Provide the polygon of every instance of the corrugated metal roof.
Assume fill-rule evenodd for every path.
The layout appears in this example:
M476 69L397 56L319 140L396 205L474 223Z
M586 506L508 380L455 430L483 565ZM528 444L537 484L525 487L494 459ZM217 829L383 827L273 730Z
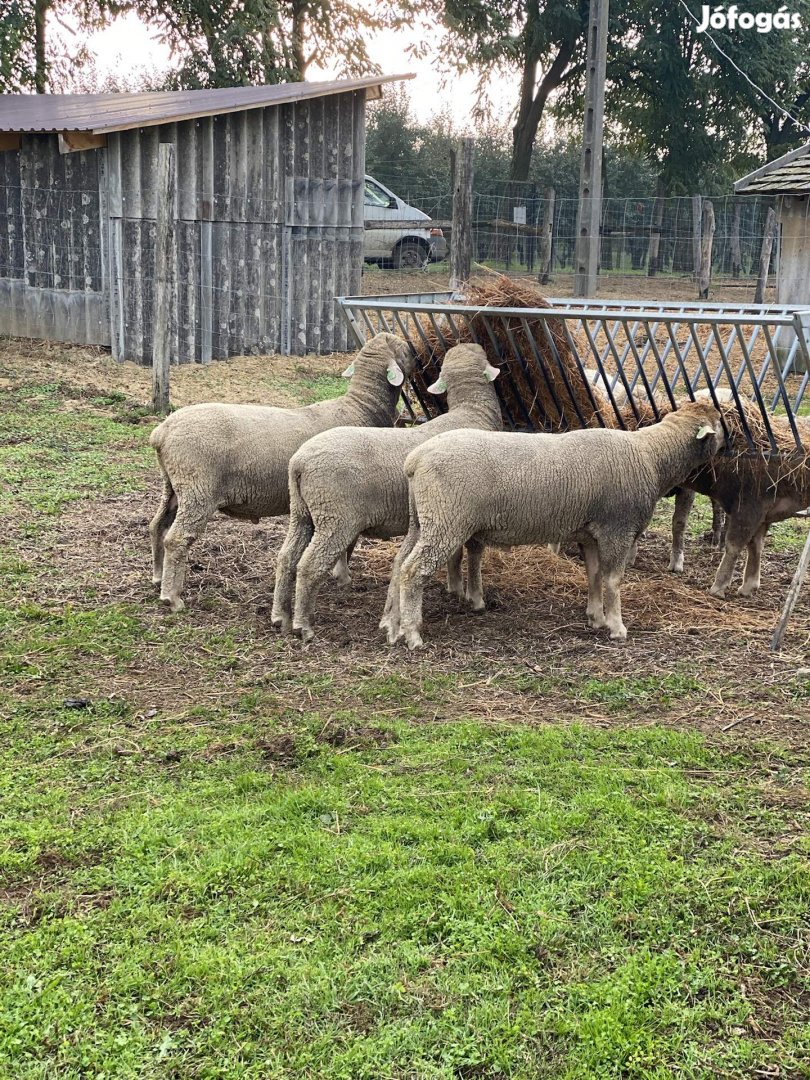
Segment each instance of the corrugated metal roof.
M798 195L810 193L810 142L785 154L737 181L734 186L735 193L768 194L791 194Z
M272 85L181 91L126 93L48 95L29 94L0 95L0 132L27 133L49 133L67 131L81 131L101 134L173 122L361 90L372 91L386 83L414 78L413 73L322 82L297 82Z

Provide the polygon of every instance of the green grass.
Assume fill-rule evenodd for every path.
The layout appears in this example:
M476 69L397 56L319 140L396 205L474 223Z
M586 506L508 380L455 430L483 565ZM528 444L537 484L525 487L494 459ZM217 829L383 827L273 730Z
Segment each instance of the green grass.
M698 734L636 723L672 709L716 709L711 672L691 673L686 665L599 677L575 667L544 672L482 660L466 670L345 660L315 668L249 623L215 628L185 616L154 621L152 610L135 603L49 602L34 555L58 513L76 500L138 489L151 462L146 431L91 410L128 403L108 400L67 412L58 386L17 391L4 401L0 467L0 504L19 529L0 557L0 1075L25 1079L330 1080L603 1080L807 1075L810 1056L810 887L806 758L769 743L717 746ZM134 703L122 681L147 655L155 673L165 664L166 700L152 709ZM615 718L614 727L522 723L519 707L542 701L546 716L599 714ZM798 679L756 690L775 709L807 699L810 683ZM487 722L470 715L488 693L511 693L516 719ZM216 688L232 677L233 694L185 696L189 687ZM174 672L178 661L192 661L197 682L184 683Z

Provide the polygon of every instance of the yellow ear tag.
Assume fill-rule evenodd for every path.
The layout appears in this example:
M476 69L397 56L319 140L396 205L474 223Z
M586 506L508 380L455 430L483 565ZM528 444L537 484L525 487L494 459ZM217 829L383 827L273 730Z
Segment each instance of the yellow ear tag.
M342 377L349 378L353 376L354 372L355 365L354 360L346 369L342 374Z
M715 430L710 424L703 424L696 433L696 440L700 441L710 435L715 435Z
M394 386L400 386L404 381L404 374L402 370L396 362L392 362L387 369L387 378L390 384Z
M436 381L427 388L428 392L434 394L440 394L446 392L447 388L443 375L440 375Z

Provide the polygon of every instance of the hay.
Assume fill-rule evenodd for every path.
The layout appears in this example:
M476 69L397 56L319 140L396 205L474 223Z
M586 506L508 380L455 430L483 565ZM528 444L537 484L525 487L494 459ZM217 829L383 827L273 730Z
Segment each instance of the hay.
M475 339L483 346L490 362L501 369L502 375L496 384L507 426L527 424L537 430L556 430L597 426L618 427L618 422L606 394L587 382L572 346L564 319L556 317L502 317L487 326L482 311L468 321L456 318L456 333L447 319L432 321L425 316L420 320L421 332L416 348L418 367L412 379L423 401L434 405L426 387L437 378L444 355L450 346ZM497 275L492 280L468 284L462 303L478 308L547 308L550 304L533 285Z
M606 392L586 381L577 345L562 318L509 316L485 323L484 311L468 319L420 318L421 333L415 347L418 362L413 381L431 416L441 407L426 389L438 376L444 354L455 343L478 339L491 362L503 372L496 384L506 425L527 426L544 432L600 426L632 430L652 424L672 410L671 403L656 399L655 406L640 395L615 410ZM773 443L757 404L742 399L739 410L734 402L720 404L726 438L725 458L753 484L769 488L787 479L803 489L810 488L810 421L798 417L796 421L805 450L798 450L788 419L780 416L769 417ZM515 280L502 274L467 284L462 304L479 308L549 308L549 302L531 282Z

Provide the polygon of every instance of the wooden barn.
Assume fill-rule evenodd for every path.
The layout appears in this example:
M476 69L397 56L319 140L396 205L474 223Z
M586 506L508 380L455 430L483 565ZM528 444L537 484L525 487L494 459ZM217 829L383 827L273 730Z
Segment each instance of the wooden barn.
M202 362L244 353L341 351L352 347L334 295L358 293L362 266L366 99L380 97L381 84L402 76L210 90L89 95L0 95L0 334L110 346L115 358L151 363L155 276L158 146L174 144L176 195L171 256L171 362Z

